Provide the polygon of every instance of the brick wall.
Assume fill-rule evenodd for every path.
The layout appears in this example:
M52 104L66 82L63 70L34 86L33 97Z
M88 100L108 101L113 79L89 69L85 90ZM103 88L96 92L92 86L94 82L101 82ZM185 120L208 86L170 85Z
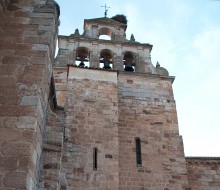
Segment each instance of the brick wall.
M178 126L175 103L172 90L172 77L168 78L161 78L157 76L148 75L143 75L136 73L121 72L118 77L119 99L119 172L120 190L138 190L142 189L149 190L153 189L168 190L187 189L187 174L182 141L178 133ZM140 138L141 142L142 167L138 167L136 161L136 151L135 138Z
M59 8L53 0L41 0L37 1L31 0L24 0L16 1L12 0L10 4L6 7L8 1L5 0L0 2L0 11L1 15L0 30L0 172L0 189L35 189L38 177L39 162L41 153L42 135L44 126L52 69L52 64L54 55L55 43L57 32Z
M188 177L189 184L192 190L216 190L220 189L220 158L215 158L209 157L205 158L193 157L187 157L186 159L187 163Z
M62 175L64 179L61 185L62 188L91 189L103 190L107 189L118 190L118 129L117 125L118 119L117 82L117 72L111 72L99 70L83 69L73 67L69 67L67 90L67 95L65 111L66 113L66 124L65 139L62 163ZM93 164L94 160L93 148L97 148L97 169L95 169Z

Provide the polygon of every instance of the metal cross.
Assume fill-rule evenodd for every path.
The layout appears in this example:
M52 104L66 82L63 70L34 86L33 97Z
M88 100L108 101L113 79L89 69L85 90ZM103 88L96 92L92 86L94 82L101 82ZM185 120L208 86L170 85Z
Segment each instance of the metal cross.
M108 9L109 8L111 7L107 7L106 4L104 6L100 6L105 8L104 16L107 17L107 13Z

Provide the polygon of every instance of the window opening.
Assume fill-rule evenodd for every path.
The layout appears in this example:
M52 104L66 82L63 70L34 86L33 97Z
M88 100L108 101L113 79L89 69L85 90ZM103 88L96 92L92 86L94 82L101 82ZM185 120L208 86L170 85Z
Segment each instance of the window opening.
M140 138L136 138L135 140L136 144L136 159L137 167L141 167L142 166L141 151L141 142Z
M111 40L112 34L112 30L109 28L103 27L105 28L100 28L98 32L98 35L99 39L107 40Z
M97 170L97 162L98 150L99 149L95 148L93 150L93 170Z

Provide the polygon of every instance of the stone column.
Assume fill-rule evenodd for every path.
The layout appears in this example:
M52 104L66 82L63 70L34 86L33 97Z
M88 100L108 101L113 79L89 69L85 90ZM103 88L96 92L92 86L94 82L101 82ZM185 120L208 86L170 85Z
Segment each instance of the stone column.
M141 57L138 52L135 56L135 72L138 72L143 73L142 64L143 64L141 60Z
M92 43L92 47L93 51L88 52L90 53L90 67L95 68L99 68L99 55L98 48L98 44L94 43L93 45Z
M72 42L68 44L69 49L68 62L69 65L75 65L76 57L76 53L75 44L76 43Z
M97 30L98 26L94 25L92 25L92 38L98 39L98 31Z
M124 69L124 64L122 52L122 48L121 45L116 45L115 50L113 57L113 68L114 70L123 71Z
M136 58L135 62L136 62L135 68L135 72L144 73L145 73L144 64L143 50L142 49L138 49L137 52L139 53L136 54Z
M121 55L114 54L113 61L113 68L114 70L123 71L124 69L124 67L123 56Z

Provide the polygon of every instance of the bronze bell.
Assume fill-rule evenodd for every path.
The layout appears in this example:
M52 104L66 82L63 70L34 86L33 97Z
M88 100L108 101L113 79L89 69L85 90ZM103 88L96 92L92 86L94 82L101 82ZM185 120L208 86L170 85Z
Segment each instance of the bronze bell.
M85 66L84 62L83 61L82 59L80 63L78 66L84 68Z
M107 69L111 69L110 65L110 61L109 61L105 59L104 62L104 67L102 68Z
M134 70L132 66L132 63L127 61L125 61L125 69L124 70L126 71L133 72Z

